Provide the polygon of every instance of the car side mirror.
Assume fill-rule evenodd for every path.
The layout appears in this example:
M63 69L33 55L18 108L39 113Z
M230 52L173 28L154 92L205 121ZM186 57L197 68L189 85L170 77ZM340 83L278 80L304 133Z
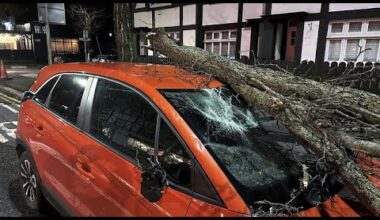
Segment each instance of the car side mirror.
M145 198L151 202L156 202L160 200L164 192L167 185L166 172L158 165L154 165L153 167L149 168L142 173L141 188L141 193Z
M23 102L29 99L33 99L34 98L34 94L30 91L26 91L21 95L20 99L21 97L21 102Z

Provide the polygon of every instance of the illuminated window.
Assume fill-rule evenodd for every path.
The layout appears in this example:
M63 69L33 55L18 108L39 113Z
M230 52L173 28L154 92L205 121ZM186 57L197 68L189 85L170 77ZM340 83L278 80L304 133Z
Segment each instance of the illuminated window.
M51 40L51 44L52 52L55 54L63 53L68 54L75 54L79 53L78 40L76 39L68 39L56 38L52 38Z
M0 49L5 50L31 50L32 48L31 39L31 35L27 34L17 34L4 33L0 34Z

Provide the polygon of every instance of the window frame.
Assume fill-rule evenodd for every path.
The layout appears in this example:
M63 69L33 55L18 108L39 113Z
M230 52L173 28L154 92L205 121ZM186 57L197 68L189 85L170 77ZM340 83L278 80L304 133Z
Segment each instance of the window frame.
M89 91L93 82L93 76L85 74L77 73L60 73L58 79L50 91L48 96L44 104L45 109L46 109L60 119L74 127L76 127L81 131L79 124L80 119L83 118L83 110L87 101ZM79 108L77 119L75 123L72 122L63 117L49 108L49 105L52 93L53 92L58 83L61 79L63 75L76 76L87 76L88 80L85 89L84 89Z
M178 140L183 148L188 154L192 163L191 172L191 189L181 186L169 180L168 181L169 185L167 186L172 188L188 195L218 206L223 208L227 208L225 204L221 198L218 192L214 187L202 168L198 166L201 170L199 171L206 175L205 181L212 186L218 198L211 198L197 194L194 190L195 183L194 182L194 175L196 167L195 165L196 161L199 164L194 155L176 129L154 102L140 90L125 82L118 81L118 80L102 76L93 75L93 80L91 86L89 89L88 96L86 102L83 107L82 115L82 119L79 123L79 126L84 133L89 137L100 144L116 154L117 155L131 163L142 172L141 168L138 166L137 161L119 150L113 147L108 143L102 141L90 133L91 112L95 97L95 93L99 79L107 80L125 87L133 91L139 95L147 101L150 106L157 112L157 119L155 137L155 153L157 153L159 137L157 135L160 131L160 123L166 123L169 128Z
M205 31L204 34L203 49L206 50L206 44L211 43L211 53L214 54L214 45L217 44L219 45L219 50L217 54L221 56L222 56L222 43L226 42L228 43L227 52L228 56L226 56L227 58L232 59L236 59L236 55L237 35L237 29L225 29L223 30L215 30ZM231 42L235 42L235 54L230 54L231 52L231 48L230 50L231 44ZM228 32L228 38L224 39L222 37L222 33L224 32ZM209 34L211 33L211 39L207 39L205 35ZM233 31L234 32L235 32L236 37L231 37ZM214 38L214 37L217 32L219 34L218 38Z
M61 75L55 75L53 76L52 76L48 79L40 86L37 91L33 93L33 98L32 100L44 106L45 108L46 106L46 104L51 93L54 89L57 83L61 77ZM55 78L57 78L56 82L54 84L50 90L46 98L44 103L38 102L36 99L35 101L36 97L36 96L42 89L43 88L52 80Z
M376 62L380 60L380 31L368 31L369 22L376 21L380 21L380 18L368 18L366 19L360 19L338 20L333 20L329 22L328 26L328 30L326 38L325 56L324 61L329 63L336 62L346 62L344 63L353 62ZM347 42L350 39L359 39L359 43L362 47L363 51L366 47L366 41L374 39L379 40L379 45L377 53L375 60L365 60L364 58L365 52L358 57L357 61L349 61L345 60L346 56ZM336 60L329 60L330 40L341 40L340 50L339 54L339 58ZM361 31L355 32L349 32L349 24L353 22L361 22L362 24ZM331 33L332 23L343 23L343 31L339 33Z

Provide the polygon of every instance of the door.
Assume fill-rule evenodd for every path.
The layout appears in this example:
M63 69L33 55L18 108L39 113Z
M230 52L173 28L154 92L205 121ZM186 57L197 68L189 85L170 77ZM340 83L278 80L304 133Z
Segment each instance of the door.
M185 216L191 200L190 193L184 193L172 187L168 187L159 201L151 203L141 195L141 178L142 168L150 166L149 158L153 158L158 139L156 133L159 117L157 112L147 99L132 89L118 83L98 77L96 85L90 92L86 110L87 116L82 126L86 134L80 137L81 142L77 146L83 154L83 158L88 161L88 169L93 176L86 180L87 184L79 184L75 186L75 195L79 209L79 215L110 216L159 216L172 215Z
M288 27L287 33L286 50L286 55L285 59L288 61L294 61L295 51L296 37L297 27L295 26L293 27Z
M76 181L73 181L73 160L78 153L74 143L69 136L74 133L79 131L75 129L79 110L85 88L89 85L89 77L76 75L61 75L51 92L44 88L39 91L34 99L44 107L38 106L36 117L34 123L34 128L36 132L35 140L31 140L33 147L34 154L42 181L49 194L54 198L58 198L66 210L74 210L74 196L71 190ZM51 85L53 81L49 81L46 85L47 87ZM46 99L46 94L49 94Z

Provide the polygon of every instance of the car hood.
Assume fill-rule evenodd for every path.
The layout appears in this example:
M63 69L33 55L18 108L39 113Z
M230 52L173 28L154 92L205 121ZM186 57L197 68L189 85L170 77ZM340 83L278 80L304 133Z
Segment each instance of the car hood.
M360 217L359 213L358 213L345 202L339 195L335 195L333 198L333 202L330 201L332 200L327 200L321 204L317 206L301 211L295 214L294 215L294 216L301 217Z

